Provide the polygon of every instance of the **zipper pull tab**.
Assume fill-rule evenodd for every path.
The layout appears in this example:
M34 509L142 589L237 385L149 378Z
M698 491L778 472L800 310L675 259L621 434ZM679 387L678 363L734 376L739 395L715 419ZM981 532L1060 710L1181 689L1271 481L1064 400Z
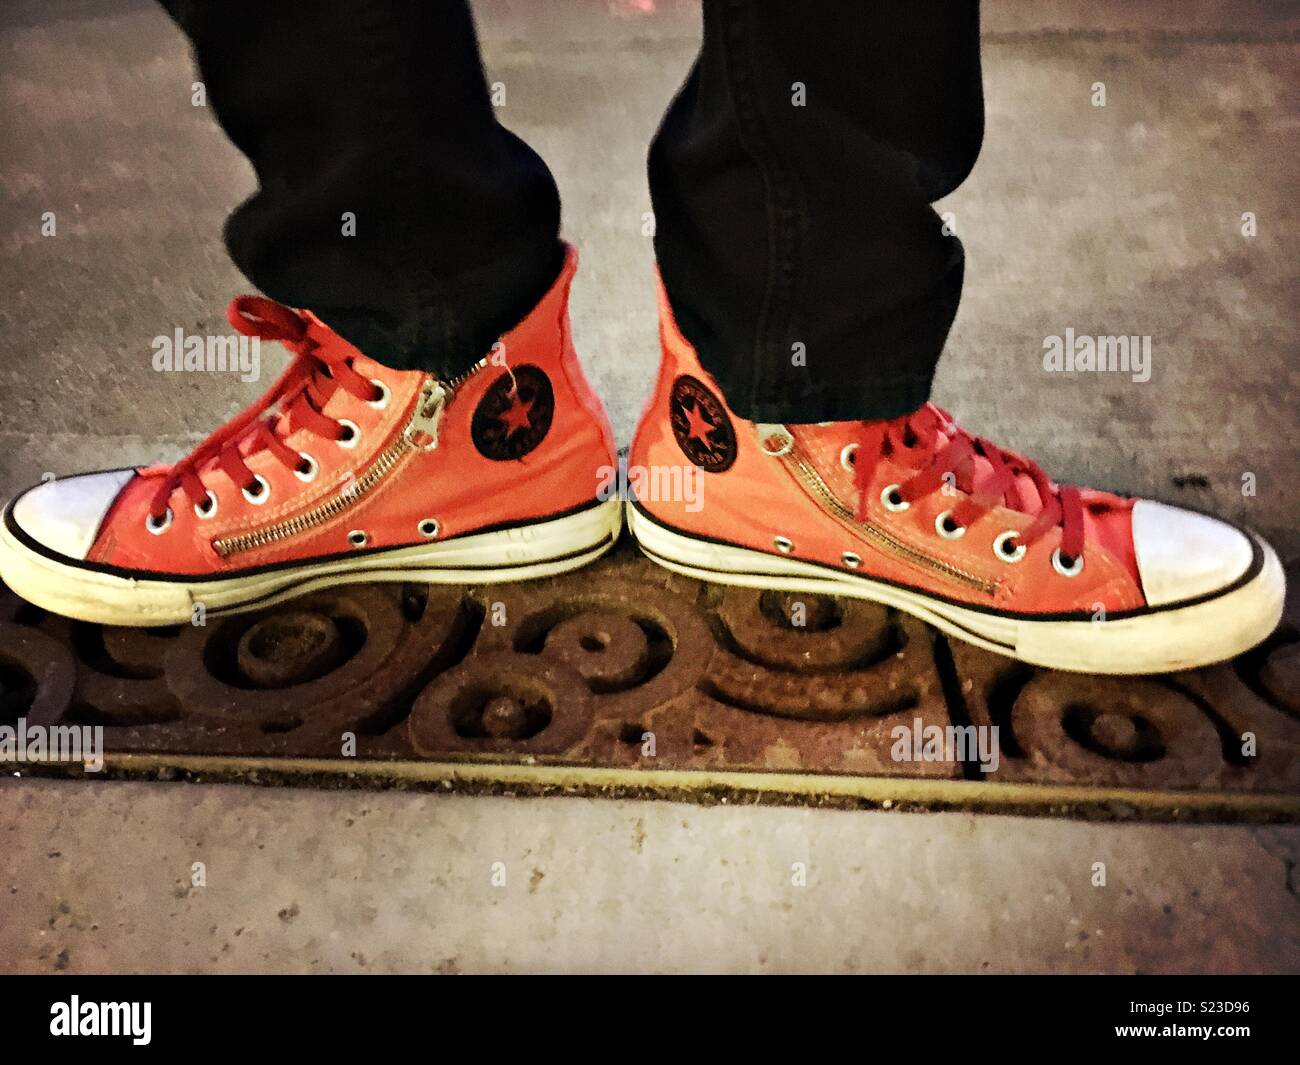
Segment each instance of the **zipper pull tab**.
M429 451L438 447L438 430L442 415L450 394L448 390L440 380L430 377L422 387L420 396L411 419L404 433L404 437L408 443L422 451Z

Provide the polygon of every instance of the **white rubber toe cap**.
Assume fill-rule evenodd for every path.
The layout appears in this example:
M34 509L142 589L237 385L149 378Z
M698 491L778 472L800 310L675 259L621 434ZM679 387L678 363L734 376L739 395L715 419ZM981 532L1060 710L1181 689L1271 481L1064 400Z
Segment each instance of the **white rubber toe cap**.
M91 549L106 514L123 487L135 474L135 470L127 469L71 477L47 482L27 491L13 503L12 520L29 537L48 549L71 559L84 560Z
M1138 500L1132 509L1132 532L1140 579L1149 606L1160 606L1212 594L1226 588L1243 576L1251 564L1253 553L1252 543L1246 535L1230 525L1210 517L1150 500Z

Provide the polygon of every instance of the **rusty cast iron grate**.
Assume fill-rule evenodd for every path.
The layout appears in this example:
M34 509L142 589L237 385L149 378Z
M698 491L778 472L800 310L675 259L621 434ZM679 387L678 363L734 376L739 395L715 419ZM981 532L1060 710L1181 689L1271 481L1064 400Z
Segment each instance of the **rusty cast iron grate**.
M845 796L888 806L890 796L924 806L1035 807L1069 812L1086 807L1263 812L1269 817L1300 818L1300 633L1292 616L1265 646L1229 664L1164 677L1110 678L1040 671L951 640L906 615L866 602L712 586L666 573L623 544L612 556L580 572L538 582L470 588L363 584L314 594L263 612L165 630L110 629L45 614L0 588L0 723L102 725L112 768L172 776L169 767L240 779L330 777L391 786L394 781L495 782L502 786L632 793ZM900 749L899 725L913 739L950 725L998 726L995 769L987 751ZM1254 754L1242 754L1244 735L1254 735Z

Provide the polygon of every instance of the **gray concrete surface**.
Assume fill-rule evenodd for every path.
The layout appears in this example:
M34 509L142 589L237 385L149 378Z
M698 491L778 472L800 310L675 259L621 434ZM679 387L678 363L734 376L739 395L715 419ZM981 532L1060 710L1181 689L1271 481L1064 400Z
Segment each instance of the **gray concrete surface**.
M0 970L27 972L628 972L1275 972L1300 970L1300 907L1294 877L1300 830L1098 825L1013 818L689 806L667 803L246 790L238 787L34 782L5 786L0 804ZM1104 864L1105 886L1094 886L1095 862ZM194 886L195 862L202 863L205 886Z
M519 801L129 785L61 785L9 781L0 790L0 968L6 971L199 970L618 970L1225 971L1298 969L1295 831L1141 826L550 800ZM1057 475L1217 510L1265 530L1291 559L1297 555L1296 310L1297 4L1259 0L994 2L985 3L987 139L973 178L946 202L970 254L966 294L935 393L977 430L1035 456ZM252 171L190 97L193 74L182 38L152 4L135 0L12 0L0 9L0 496L50 473L175 457L262 390L226 377L160 377L149 368L151 337L219 328L228 297L246 287L218 243L222 218L253 189ZM638 0L498 0L477 4L490 78L508 87L503 119L547 156L564 191L566 232L585 252L574 305L577 340L625 442L648 387L656 353L643 147L691 59L699 31L693 3ZM1069 329L1088 334L1150 334L1154 351L1152 380L1043 372L1042 338ZM186 889L191 861L207 862L209 887ZM789 887L791 862L810 861L809 887ZM506 862L507 888L488 888L491 862ZM1090 887L1092 862L1107 862L1110 887ZM39 235L43 211L56 212L58 236ZM1245 211L1257 215L1257 236L1240 233ZM1096 81L1106 83L1107 107L1089 101ZM1256 474L1258 494L1242 496L1244 473Z

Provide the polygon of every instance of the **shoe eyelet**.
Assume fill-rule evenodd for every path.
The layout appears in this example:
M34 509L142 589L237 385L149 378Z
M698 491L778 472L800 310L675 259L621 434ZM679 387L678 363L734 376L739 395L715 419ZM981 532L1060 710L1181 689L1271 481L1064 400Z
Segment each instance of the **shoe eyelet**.
M780 457L790 453L793 449L794 442L791 434L783 425L777 424L758 424L759 445L761 450L770 457Z
M850 569L856 569L860 567L862 561L860 556L855 553L846 551L842 553L841 560L843 564Z
M1051 558L1052 565L1056 572L1066 577L1077 577L1084 569L1084 560L1082 554L1075 557L1069 566L1066 566L1059 547L1053 550Z
M338 419L338 425L346 434L335 439L335 443L340 447L347 449L355 448L361 439L361 430L355 423L348 419Z
M910 503L901 497L901 486L897 484L892 484L885 487L880 494L880 502L887 511L894 512L903 512L910 508Z
M419 522L418 527L419 532L424 538L432 539L437 537L440 530L440 526L437 520L432 518L428 518Z
M154 535L161 535L171 527L174 517L174 513L172 508L168 507L162 519L156 522L152 514L146 514L145 525L147 530Z
M1018 562L1023 559L1027 551L1026 545L1017 542L1008 552L1008 546L1018 539L1019 533L1015 530L1008 530L1000 534L993 542L993 552L1000 560L1009 564Z
M778 551L784 554L789 554L795 549L792 541L786 537L782 536L776 536L773 542Z
M193 509L196 516L202 520L210 520L217 514L219 501L215 493L210 488L207 492L205 504L201 505L194 505Z
M347 539L350 545L355 548L363 548L369 543L370 537L364 530L353 530L348 533Z
M965 535L966 527L956 524L951 518L952 510L948 509L940 513L935 520L935 529L939 536L948 540L956 540Z
M300 461L299 467L295 467L294 474L301 482L308 483L314 481L319 471L319 463L314 457L305 452L299 452ZM305 470L300 467L306 465Z
M381 410L387 407L391 397L391 393L389 389L381 380L371 378L370 383L375 386L379 393L378 397L373 400L367 401L369 406L374 409Z
M253 485L259 486L259 490L255 492L251 491L252 485L244 487L242 491L245 499L251 504L261 506L269 500L271 492L270 484L260 475L255 474L253 478Z
M850 473L855 472L855 456L859 446L857 443L850 443L841 450L840 457L840 463L843 468Z

